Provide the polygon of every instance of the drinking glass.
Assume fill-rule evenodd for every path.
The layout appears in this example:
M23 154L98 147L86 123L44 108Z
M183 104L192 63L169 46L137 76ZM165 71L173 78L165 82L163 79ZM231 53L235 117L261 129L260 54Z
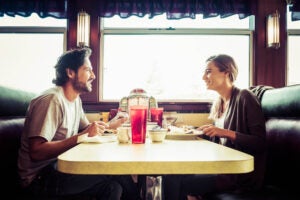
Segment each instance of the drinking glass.
M151 108L150 110L151 118L151 122L157 122L157 124L161 127L162 127L163 113L163 109L164 111L163 107L159 107L157 108Z
M177 112L167 112L169 113L164 113L164 119L166 120L166 124L167 128L171 128L170 127L175 125L175 121L176 122L178 117L177 116Z
M146 136L147 120L147 116L148 110L147 106L136 105L130 107L130 117L131 125L132 139L132 143L135 144L141 144L145 143Z

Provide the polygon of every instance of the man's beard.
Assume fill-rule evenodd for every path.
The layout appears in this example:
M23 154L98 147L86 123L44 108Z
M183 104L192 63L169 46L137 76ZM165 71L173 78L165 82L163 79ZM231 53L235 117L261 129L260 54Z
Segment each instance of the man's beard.
M80 93L91 92L92 90L92 88L87 85L89 83L84 83L79 81L78 78L77 74L74 80L72 80L72 84L75 90L79 92Z

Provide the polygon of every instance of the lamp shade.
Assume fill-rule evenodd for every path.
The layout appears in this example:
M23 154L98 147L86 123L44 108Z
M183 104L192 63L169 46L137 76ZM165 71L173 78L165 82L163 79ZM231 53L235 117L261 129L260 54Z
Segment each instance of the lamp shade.
M276 11L276 12L267 16L267 47L269 47L277 49L280 47L280 31L279 16L280 18L278 11Z
M82 11L78 13L77 20L77 45L78 47L82 47L89 46L90 38L90 15L84 11Z

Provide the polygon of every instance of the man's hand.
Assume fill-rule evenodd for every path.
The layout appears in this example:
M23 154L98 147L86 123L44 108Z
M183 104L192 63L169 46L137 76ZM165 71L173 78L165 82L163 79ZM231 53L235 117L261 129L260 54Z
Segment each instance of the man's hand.
M108 126L105 122L99 121L95 121L91 123L90 124L84 131L83 131L78 135L77 139L77 143L80 143L85 141L86 139L86 137L91 137L104 134L105 129L109 128L108 127Z
M91 123L85 131L87 134L88 132L88 136L91 137L98 135L100 135L104 134L105 129L109 128L108 127L108 126L105 122L99 121L95 121Z

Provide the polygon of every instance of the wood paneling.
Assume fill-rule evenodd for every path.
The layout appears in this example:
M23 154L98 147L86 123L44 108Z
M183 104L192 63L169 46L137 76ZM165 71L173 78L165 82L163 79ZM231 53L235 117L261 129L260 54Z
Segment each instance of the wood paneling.
M254 52L254 68L253 81L254 85L269 85L275 87L281 87L285 86L286 74L286 51L287 47L286 42L286 2L282 0L264 0L262 1L258 0L257 7L257 12L255 18L255 29ZM280 14L280 49L266 48L266 19L267 15L275 12L277 9Z

